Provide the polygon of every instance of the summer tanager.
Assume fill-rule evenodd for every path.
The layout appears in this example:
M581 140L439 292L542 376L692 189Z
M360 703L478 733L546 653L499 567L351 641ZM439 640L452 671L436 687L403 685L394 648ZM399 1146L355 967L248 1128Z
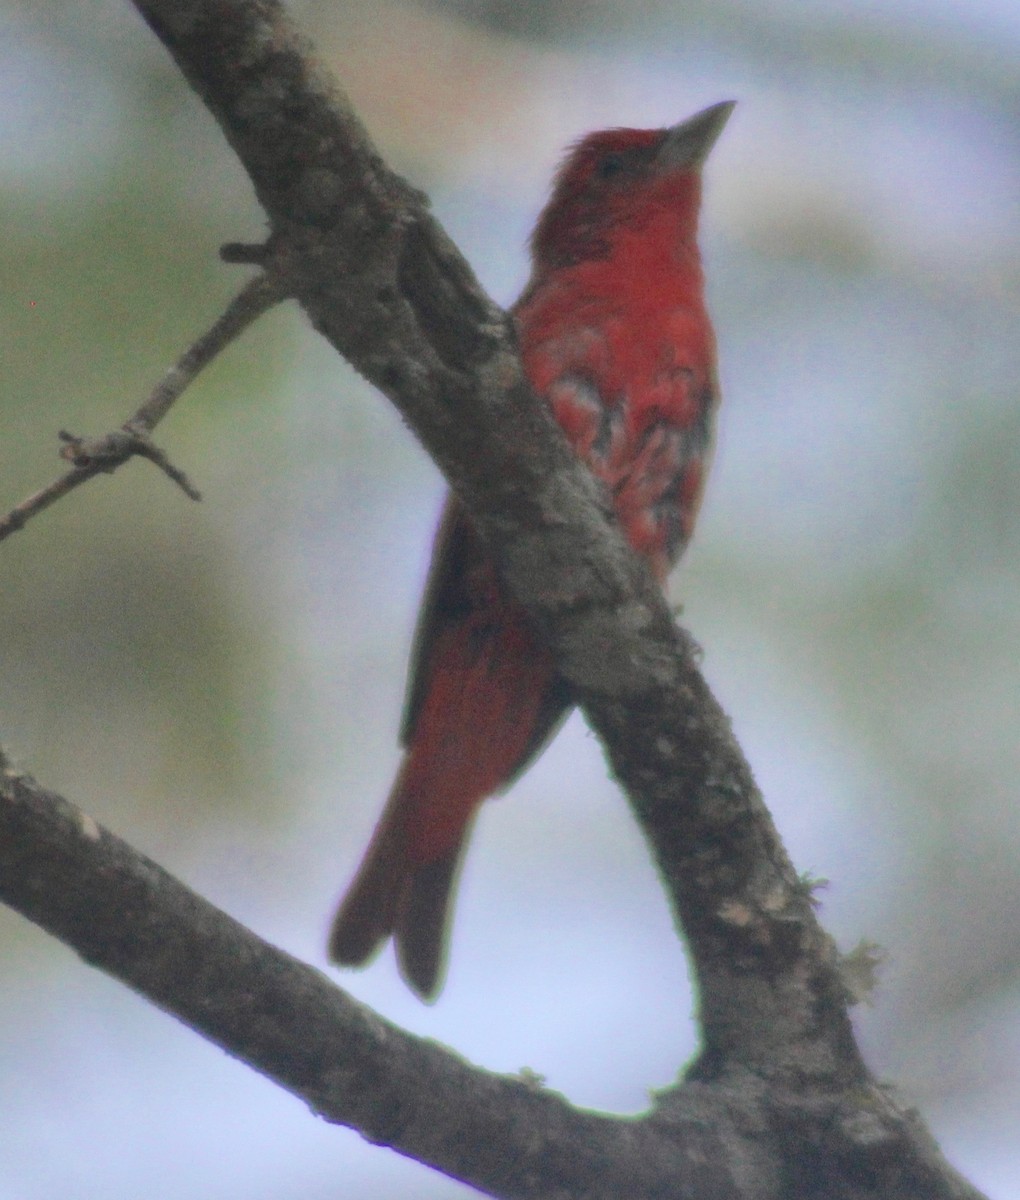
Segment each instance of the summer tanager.
M660 130L614 129L587 135L567 154L531 240L533 272L513 310L525 372L581 457L610 492L623 531L661 584L689 540L701 497L718 394L713 331L705 307L702 269L696 240L703 163L734 106L728 101L706 109L680 125ZM455 496L449 497L441 519L417 633L401 739L405 755L368 851L332 925L329 954L337 964L362 964L392 935L402 975L423 999L437 994L443 973L451 893L473 818L483 800L506 786L534 759L573 703L546 646L533 633L525 613L507 593L484 544Z

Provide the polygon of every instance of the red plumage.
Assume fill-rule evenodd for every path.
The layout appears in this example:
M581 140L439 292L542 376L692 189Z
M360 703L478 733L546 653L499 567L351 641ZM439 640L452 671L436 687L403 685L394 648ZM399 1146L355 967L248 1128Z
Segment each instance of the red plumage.
M608 488L625 535L662 584L688 541L700 501L717 397L714 337L704 303L702 270L696 241L701 165L734 106L725 102L667 130L610 130L586 136L567 156L532 238L533 278L514 308L525 372L579 454ZM444 508L418 629L402 736L405 755L380 822L332 927L329 956L340 964L362 964L392 934L403 976L424 999L435 995L441 982L450 896L471 821L484 798L505 787L528 766L572 704L546 647L533 635L523 610L506 594L486 548L454 496Z

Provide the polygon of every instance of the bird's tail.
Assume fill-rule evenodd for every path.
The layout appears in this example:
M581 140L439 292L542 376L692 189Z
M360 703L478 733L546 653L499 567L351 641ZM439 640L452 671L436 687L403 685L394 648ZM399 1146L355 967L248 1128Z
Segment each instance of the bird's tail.
M360 867L333 920L328 949L332 962L352 966L365 964L392 935L402 976L423 999L430 1000L438 993L445 967L445 952L451 895L473 813L469 814L448 847L425 863L415 851L412 834L417 798L411 752L407 756Z
M401 974L423 999L432 999L438 991L443 971L450 900L466 838L481 802L503 787L533 758L568 708L566 690L555 674L550 653L536 644L524 622L500 609L495 620L486 610L470 621L460 620L444 631L432 653L427 687L417 708L403 763L360 869L334 920L329 946L330 958L342 965L362 965L391 934L394 938Z

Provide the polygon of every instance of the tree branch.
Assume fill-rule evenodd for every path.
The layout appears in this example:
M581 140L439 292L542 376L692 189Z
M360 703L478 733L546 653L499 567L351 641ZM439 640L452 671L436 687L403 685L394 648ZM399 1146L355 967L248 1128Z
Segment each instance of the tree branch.
M697 669L695 648L611 519L608 501L523 379L509 319L489 300L418 194L385 167L340 91L326 78L275 0L134 0L207 105L247 169L272 225L265 255L278 291L297 297L317 329L397 406L450 480L486 537L509 586L535 620L601 740L654 852L697 973L704 1050L685 1080L639 1122L573 1113L559 1098L486 1075L368 1015L311 971L260 942L93 825L19 778L8 779L0 849L0 888L7 899L81 951L330 1115L497 1195L901 1198L978 1196L944 1163L923 1127L870 1078L853 1041L836 950L815 919L808 891L794 873L725 717Z
M526 1081L485 1072L430 1040L415 1037L384 1020L331 983L321 973L268 944L99 825L93 818L14 769L0 753L0 898L72 947L88 962L114 976L298 1097L325 1119L344 1124L494 1196L542 1200L582 1196L589 1200L697 1200L816 1194L808 1191L775 1192L772 1184L781 1168L760 1127L762 1084L748 1072L742 1093L693 1083L663 1100L657 1112L633 1121L573 1109L561 1096ZM850 1153L868 1144L872 1160L893 1160L903 1186L839 1191L838 1195L975 1200L977 1193L939 1171L937 1150L922 1134L904 1145L901 1116L881 1090L871 1086L854 1107L831 1106L823 1115Z

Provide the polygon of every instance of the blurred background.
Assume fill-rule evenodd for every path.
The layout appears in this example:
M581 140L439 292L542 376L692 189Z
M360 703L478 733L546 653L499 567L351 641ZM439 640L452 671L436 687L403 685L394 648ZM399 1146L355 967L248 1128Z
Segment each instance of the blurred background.
M845 950L867 937L887 951L877 992L854 1016L870 1065L923 1111L951 1160L996 1200L1020 1196L1020 713L1020 409L1016 402L1020 265L1020 9L1010 0L451 1L444 3L302 3L297 11L392 164L422 188L494 297L509 304L527 278L526 238L564 145L593 127L668 125L721 98L740 103L708 166L703 237L725 394L718 451L698 535L672 585L799 868L829 879L822 916ZM389 405L355 376L290 307L271 314L207 372L159 431L159 440L205 495L197 506L143 462L87 486L0 547L0 738L19 763L259 933L322 968L327 919L366 842L394 771L405 664L443 482ZM245 271L217 262L220 242L259 239L265 222L217 128L128 4L0 1L0 510L56 475L56 430L95 434L117 425L241 284ZM422 1007L398 981L390 955L339 981L391 1018L499 1072L532 1068L579 1105L636 1113L696 1049L686 966L644 846L585 726L577 716L508 798L485 807L463 877L448 983L438 1005ZM311 1117L303 1106L4 910L0 917L0 1200L346 1197L466 1197L470 1191Z

